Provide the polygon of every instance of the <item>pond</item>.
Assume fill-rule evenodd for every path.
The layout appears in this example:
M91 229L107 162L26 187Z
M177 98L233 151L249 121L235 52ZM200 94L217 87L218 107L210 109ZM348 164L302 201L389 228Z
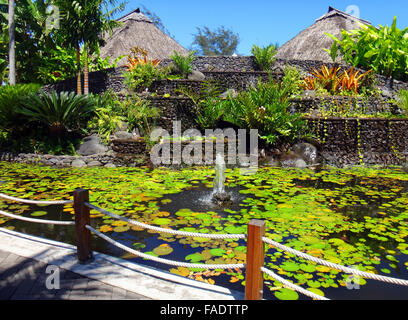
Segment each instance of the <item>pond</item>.
M243 176L238 169L226 169L226 190L231 193L233 203L221 208L210 201L215 173L213 168L205 167L178 170L138 168L108 168L64 169L0 162L0 192L13 196L38 200L72 199L72 191L77 188L90 189L90 203L119 215L152 225L193 232L208 233L246 233L247 223L252 219L266 220L266 237L303 252L338 264L357 267L362 270L408 280L408 174L397 168L367 168L361 167L342 169L328 167L315 171L308 169L259 168L256 174ZM245 263L246 240L215 240L200 238L189 238L148 231L111 218L92 209L92 226L116 240L139 251L177 261L218 264ZM359 289L346 289L350 275L318 265L266 245L265 266L274 272L302 287L332 299L408 299L408 288L372 280L358 279ZM245 270L213 270L176 268L133 256L94 236L93 243L94 250L205 282L244 292ZM0 216L0 227L68 243L75 244L74 227L34 224ZM0 209L15 214L55 220L73 220L73 205L57 206L36 206L0 200ZM281 284L265 275L264 299L309 299L290 290L282 288Z

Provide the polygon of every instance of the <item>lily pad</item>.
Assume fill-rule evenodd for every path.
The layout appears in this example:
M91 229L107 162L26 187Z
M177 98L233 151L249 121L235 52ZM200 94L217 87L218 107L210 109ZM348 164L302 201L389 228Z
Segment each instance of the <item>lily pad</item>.
M30 214L32 215L30 216L37 217L43 216L48 214L48 212L44 211L36 211Z
M299 296L297 292L286 288L283 288L273 294L280 300L298 300L299 298Z

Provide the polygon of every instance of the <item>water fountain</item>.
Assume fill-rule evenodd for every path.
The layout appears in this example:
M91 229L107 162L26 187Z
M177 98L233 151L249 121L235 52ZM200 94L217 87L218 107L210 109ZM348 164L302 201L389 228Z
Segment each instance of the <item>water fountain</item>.
M226 179L225 174L226 166L225 162L224 157L222 154L218 153L216 154L215 169L216 175L215 175L212 201L217 204L220 205L225 205L229 203L231 203L231 195L225 191L225 181Z

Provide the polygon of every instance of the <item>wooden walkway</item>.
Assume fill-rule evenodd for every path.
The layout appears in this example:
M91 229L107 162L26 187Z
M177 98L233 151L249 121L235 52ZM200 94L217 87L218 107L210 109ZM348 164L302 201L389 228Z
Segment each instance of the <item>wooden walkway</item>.
M47 278L52 274L46 272L48 264L31 259L23 257L6 251L0 250L0 300L151 300L143 296L118 287L105 284L99 281L88 278L64 269L59 269L59 289L47 289L46 284Z

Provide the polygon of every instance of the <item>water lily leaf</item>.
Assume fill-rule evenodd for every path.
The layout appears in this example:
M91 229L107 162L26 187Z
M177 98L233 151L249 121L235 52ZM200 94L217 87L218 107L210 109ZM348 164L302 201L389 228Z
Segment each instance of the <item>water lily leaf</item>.
M187 255L185 258L185 260L188 260L192 262L190 263L195 263L200 261L204 259L203 258L202 255L198 253L194 253L194 254Z
M117 227L116 227L112 230L115 232L121 233L124 232L128 231L131 228L128 226L119 226Z
M278 291L275 291L274 294L279 300L298 300L299 296L298 293L292 290L285 288L283 288Z
M227 251L222 249L216 248L215 249L211 249L210 251L213 256L223 256L226 252Z
M298 271L300 268L298 264L291 262L287 261L280 265L281 268L286 271L293 272Z
M113 229L112 227L107 225L104 225L100 227L99 230L99 231L104 233L112 231Z
M172 248L167 244L163 244L153 249L153 253L154 253L158 256L168 255L169 254L173 252L173 248Z
M32 215L30 216L37 217L43 216L48 214L48 212L44 211L36 211L30 214Z
M153 220L152 223L158 225L169 225L172 221L171 219L167 218L157 218Z
M314 287L310 287L312 288L307 288L307 290L311 292L321 296L323 297L325 296L324 292L319 289L318 289Z

